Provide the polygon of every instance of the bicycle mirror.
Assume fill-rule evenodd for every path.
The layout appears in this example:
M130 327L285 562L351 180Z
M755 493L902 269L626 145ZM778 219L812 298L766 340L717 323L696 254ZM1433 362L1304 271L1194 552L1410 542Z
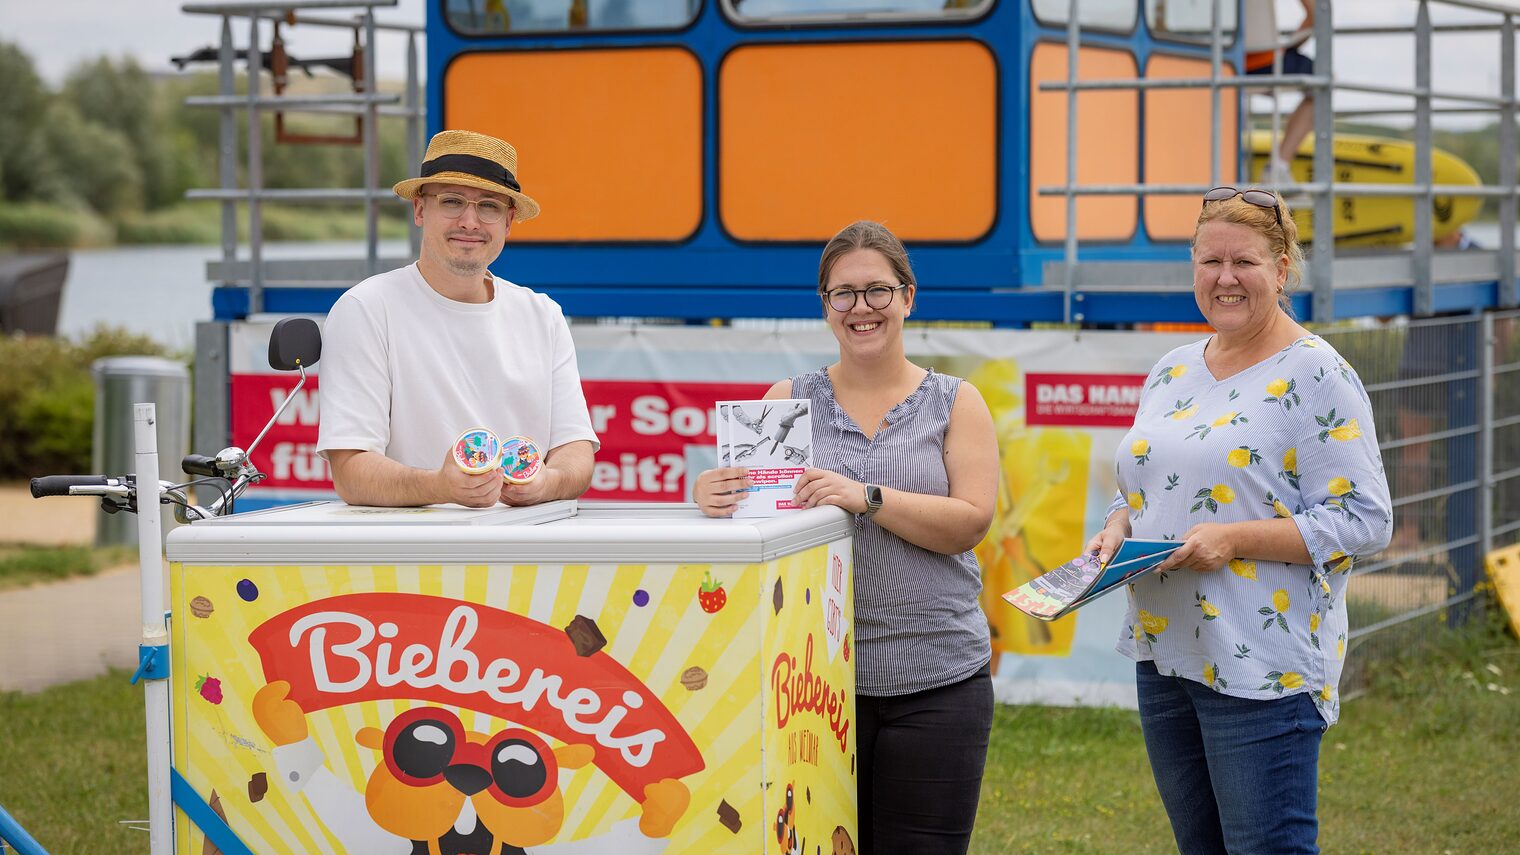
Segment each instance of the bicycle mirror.
M268 354L270 367L282 371L291 371L301 367L309 368L318 362L321 354L321 338L320 329L316 322L309 318L286 318L277 322L271 335Z

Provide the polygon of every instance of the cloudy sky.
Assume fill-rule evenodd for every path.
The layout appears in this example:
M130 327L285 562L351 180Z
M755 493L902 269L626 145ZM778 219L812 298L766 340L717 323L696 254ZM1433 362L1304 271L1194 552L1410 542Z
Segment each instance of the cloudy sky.
M44 78L55 86L76 63L102 55L135 57L147 70L172 70L167 58L218 42L218 17L183 14L179 0L0 0L0 40L18 43L30 54ZM1437 36L1434 49L1434 86L1439 90L1497 94L1499 87L1498 35L1448 34ZM1381 36L1337 39L1337 73L1343 80L1404 85L1413 84L1413 39ZM1411 0L1339 0L1335 4L1337 25L1410 25L1418 5ZM336 55L348 52L348 35L323 28L300 28L286 36L288 49L295 56ZM397 36L382 37L379 74L387 79L403 76L403 48ZM397 6L379 11L378 20L402 23L422 23L429 0L398 0ZM1497 17L1434 5L1431 12L1436 23L1468 21L1493 22ZM1398 100L1340 93L1336 102L1342 107L1397 107ZM1302 16L1299 0L1277 0L1282 25L1289 26ZM245 40L246 25L239 25L234 35ZM1437 121L1448 126L1459 120L1442 116ZM1520 0L1512 2L1520 13ZM1085 0L1090 3L1115 0Z

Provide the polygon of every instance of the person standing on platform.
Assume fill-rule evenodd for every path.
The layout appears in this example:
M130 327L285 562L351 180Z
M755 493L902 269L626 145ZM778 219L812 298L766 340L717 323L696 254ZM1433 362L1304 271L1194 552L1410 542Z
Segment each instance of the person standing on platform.
M318 451L330 462L336 491L350 505L407 506L451 502L473 507L532 504L580 496L588 488L597 442L582 390L570 330L559 306L548 297L493 275L487 267L498 257L514 223L537 216L540 208L518 183L516 149L502 140L470 131L449 130L432 137L419 176L396 183L393 191L410 202L423 239L417 263L368 278L340 296L325 321ZM542 471L528 484L506 484L498 470L469 475L452 462L453 442L463 431L478 427L528 437L547 450Z
M1134 424L1117 453L1118 496L1110 508L1106 526L1086 547L1105 562L1127 536L1183 541L1158 570L1129 585L1129 607L1118 650L1135 661L1141 724L1154 778L1183 855L1235 852L1317 853L1317 764L1322 732L1339 717L1338 687L1348 638L1347 585L1354 563L1385 548L1390 538L1392 509L1369 400L1357 373L1325 340L1305 330L1291 317L1285 292L1302 264L1294 221L1278 196L1265 191L1221 187L1206 193L1192 243L1194 298L1216 335L1169 352L1149 373ZM1144 460L1128 452L1141 439L1149 445Z
M1288 75L1306 75L1314 73L1314 61L1299 51L1298 46L1308 36L1314 24L1314 0L1300 0L1305 15L1298 29L1284 46L1279 41L1275 0L1244 0L1245 71L1246 75L1273 75L1277 52L1281 52L1280 73ZM1261 178L1263 183L1274 185L1294 183L1291 166L1300 146L1313 128L1313 91L1303 89L1302 100L1289 115L1277 148L1269 152Z
M766 394L767 399L804 398L812 403L814 468L805 470L794 491L804 506L835 505L855 515L854 570L859 836L860 853L965 853L975 820L993 712L988 623L979 606L980 574L972 549L988 532L994 510L999 461L993 419L979 392L966 381L919 367L905 357L902 326L916 304L916 281L903 244L880 224L859 221L840 232L824 247L817 286L827 323L839 343L839 360L826 368L776 383ZM706 515L731 516L749 484L744 467L705 470L694 483L694 499Z

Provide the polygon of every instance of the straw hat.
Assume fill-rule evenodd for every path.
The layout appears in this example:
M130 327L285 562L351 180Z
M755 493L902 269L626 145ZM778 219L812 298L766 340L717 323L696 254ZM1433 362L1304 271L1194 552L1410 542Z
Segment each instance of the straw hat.
M404 180L393 185L394 192L405 199L413 199L424 184L433 183L461 185L503 194L515 200L516 221L531 219L541 213L539 204L521 191L517 178L517 155L515 149L506 142L490 136L466 130L446 130L435 135L429 143L420 171L421 177Z

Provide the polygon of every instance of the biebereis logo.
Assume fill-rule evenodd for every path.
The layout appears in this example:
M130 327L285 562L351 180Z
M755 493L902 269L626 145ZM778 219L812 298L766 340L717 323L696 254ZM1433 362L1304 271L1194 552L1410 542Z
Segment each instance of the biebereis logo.
M1146 374L1077 374L1031 373L1026 375L1026 424L1033 426L1115 427L1129 428L1135 419Z

